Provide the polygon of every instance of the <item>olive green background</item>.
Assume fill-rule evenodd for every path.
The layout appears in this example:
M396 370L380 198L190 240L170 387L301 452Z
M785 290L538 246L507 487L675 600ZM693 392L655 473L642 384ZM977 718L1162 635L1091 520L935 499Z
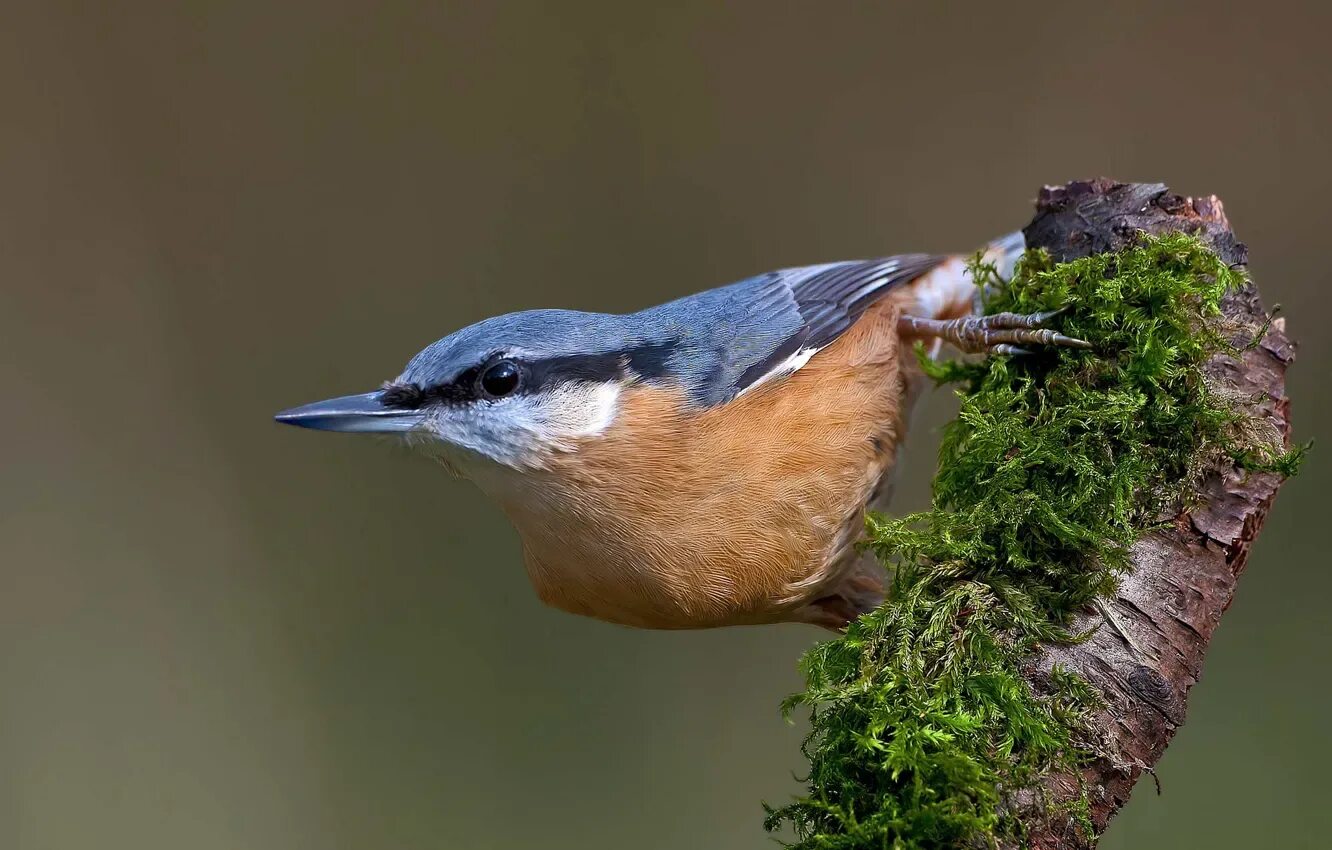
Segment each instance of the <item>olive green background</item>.
M282 429L268 418L283 406L375 387L427 341L490 314L540 305L623 311L780 266L905 251L965 250L1025 223L1038 185L1104 174L1222 195L1268 303L1281 302L1301 351L1289 381L1299 437L1329 433L1329 213L1329 13L1310 3L667 3L6 3L0 4L0 798L0 848L764 848L759 802L792 794L802 727L783 724L776 704L799 684L795 660L822 633L799 625L674 634L631 631L542 609L524 579L515 538L494 507L426 461L381 440ZM1330 815L1328 443L1281 495L1191 700L1189 720L1160 765L1161 797L1147 781L1104 840L1104 848L1325 848ZM910 446L898 510L923 506L948 393L929 397Z

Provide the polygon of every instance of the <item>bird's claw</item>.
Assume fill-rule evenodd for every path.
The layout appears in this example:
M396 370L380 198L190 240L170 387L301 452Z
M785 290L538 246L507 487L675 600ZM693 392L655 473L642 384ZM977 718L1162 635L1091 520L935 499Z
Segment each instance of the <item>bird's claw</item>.
M968 316L950 320L926 319L903 315L899 321L902 332L911 336L940 338L949 342L965 353L986 353L1010 355L1020 355L1033 353L1026 346L1038 345L1089 349L1093 346L1086 341L1065 335L1044 326L1049 321L1065 312L1068 308L1062 307L1055 310L1027 314L1008 312L982 316Z

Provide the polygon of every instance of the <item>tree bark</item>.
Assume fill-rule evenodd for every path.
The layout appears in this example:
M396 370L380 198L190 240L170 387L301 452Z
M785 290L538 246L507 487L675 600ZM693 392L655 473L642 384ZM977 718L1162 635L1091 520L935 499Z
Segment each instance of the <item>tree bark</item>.
M1079 673L1103 695L1105 704L1095 722L1097 759L1078 774L1047 777L1042 793L1010 793L1006 804L1023 820L1030 845L1037 848L1092 848L1096 843L1059 804L1077 801L1086 790L1092 822L1098 834L1129 797L1133 785L1156 764L1185 715L1188 691L1199 678L1209 641L1227 607L1282 478L1274 473L1248 473L1220 460L1207 471L1195 498L1182 505L1167 528L1144 535L1132 549L1133 571L1124 577L1116 597L1077 625L1095 633L1083 644L1047 647L1028 671L1034 687L1044 689L1053 664ZM1247 248L1235 238L1217 197L1192 198L1172 194L1162 184L1125 184L1102 179L1044 188L1038 198L1036 216L1024 231L1029 245L1047 248L1058 262L1126 247L1137 232L1185 231L1196 235L1223 259L1237 267L1247 264ZM1283 381L1294 352L1279 320L1271 324L1260 343L1237 355L1217 355L1206 368L1217 392L1252 401L1253 422L1277 444L1289 447L1289 405ZM1258 335L1269 319L1251 283L1224 298L1224 325L1233 342L1241 347Z

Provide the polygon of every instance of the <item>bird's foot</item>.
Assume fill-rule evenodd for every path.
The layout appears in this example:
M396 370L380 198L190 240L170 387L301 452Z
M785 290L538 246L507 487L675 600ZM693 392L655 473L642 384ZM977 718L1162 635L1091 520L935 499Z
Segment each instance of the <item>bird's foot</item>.
M885 593L883 579L863 566L860 571L847 576L830 589L830 593L810 601L793 612L792 620L820 626L833 631L844 631L849 624L860 616L878 607L884 601Z
M928 319L905 315L899 318L899 330L906 336L943 339L966 353L984 353L1017 355L1030 353L1023 345L1049 345L1087 349L1093 347L1088 342L1061 334L1043 325L1064 311L1057 310L1028 314L1006 312L983 316L969 316L948 320Z

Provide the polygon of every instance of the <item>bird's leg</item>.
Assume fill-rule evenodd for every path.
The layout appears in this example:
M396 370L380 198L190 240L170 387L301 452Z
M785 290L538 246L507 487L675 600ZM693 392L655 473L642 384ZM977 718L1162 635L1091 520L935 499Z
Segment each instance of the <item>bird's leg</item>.
M825 589L825 593L791 612L790 620L816 625L835 631L842 631L856 618L878 607L885 599L884 572L878 562L866 555L859 556L846 574L835 580L833 584Z
M1021 354L1031 353L1021 345L1051 345L1086 349L1091 347L1090 343L1061 334L1042 325L1063 311L1057 310L1031 314L1001 313L984 316L968 316L946 320L934 319L905 315L899 316L898 329L902 336L943 339L966 353Z

